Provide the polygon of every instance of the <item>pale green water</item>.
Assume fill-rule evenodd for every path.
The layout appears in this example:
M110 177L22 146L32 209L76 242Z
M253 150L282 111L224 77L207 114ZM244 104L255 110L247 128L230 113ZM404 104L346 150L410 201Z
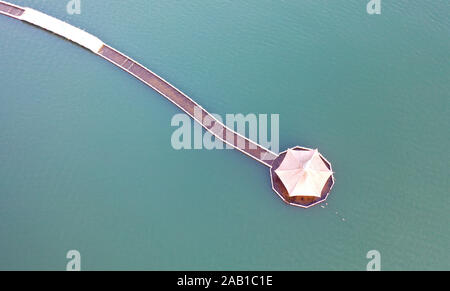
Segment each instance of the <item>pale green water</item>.
M382 269L450 269L448 153L449 139L450 42L449 1L383 1L382 15L369 17L365 9L366 1L192 1L104 1L82 0L82 14L71 16L65 13L66 0L39 1L12 1L33 7L83 28L159 73L213 113L280 113L280 150L297 145L318 147L334 165L337 182L325 208L317 207L306 210L286 206L271 189L268 169L236 151L173 150L169 143L173 129L169 121L179 110L147 87L107 62L61 38L4 16L0 19L0 269L65 269L67 250L78 249L82 257L82 269L195 269L270 270L341 269L364 270L367 263L366 253L374 248L382 253ZM125 10L120 10L127 2L132 4Z

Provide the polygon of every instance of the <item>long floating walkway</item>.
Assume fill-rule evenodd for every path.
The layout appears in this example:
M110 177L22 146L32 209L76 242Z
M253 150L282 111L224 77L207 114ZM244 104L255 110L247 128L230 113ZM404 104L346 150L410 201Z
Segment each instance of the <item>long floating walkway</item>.
M68 39L77 44L86 48L124 70L144 83L175 104L216 137L229 145L269 167L278 156L277 154L263 147L251 140L228 128L190 98L161 77L129 57L104 43L97 37L58 19L28 7L20 7L0 0L0 13L35 25Z
M48 15L27 7L21 7L0 0L0 14L4 14L10 17L30 23L66 38L79 45L88 49L97 55L107 60L141 81L175 104L217 138L238 150L270 168L272 188L284 202L291 205L306 208L310 207L326 200L333 186L335 181L331 165L317 150L298 146L277 154L265 148L227 127L190 98L161 77L129 57L104 43L97 37L71 25Z

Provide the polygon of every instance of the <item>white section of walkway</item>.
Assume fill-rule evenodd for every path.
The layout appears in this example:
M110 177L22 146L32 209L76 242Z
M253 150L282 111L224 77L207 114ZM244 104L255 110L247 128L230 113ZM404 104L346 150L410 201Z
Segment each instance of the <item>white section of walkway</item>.
M100 39L87 32L65 22L48 15L40 12L31 8L26 7L24 13L18 19L28 22L45 29L70 40L90 50L96 54L104 44Z

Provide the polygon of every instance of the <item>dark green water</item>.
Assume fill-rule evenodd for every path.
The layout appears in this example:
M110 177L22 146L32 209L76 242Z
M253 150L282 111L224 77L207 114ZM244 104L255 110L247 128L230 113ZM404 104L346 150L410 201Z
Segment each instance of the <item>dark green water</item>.
M296 145L318 147L333 164L337 182L324 208L317 206L307 210L286 206L271 189L268 169L236 151L174 150L170 145L172 116L180 111L169 102L136 80L95 55L47 32L0 15L0 269L65 269L67 250L80 250L83 270L116 269L171 269L364 270L367 264L366 253L373 249L380 251L382 270L419 269L450 269L448 150L449 144L450 30L448 1L404 1L382 0L382 15L367 15L366 0L340 1L323 0L295 1L104 1L82 0L82 15L68 15L65 9L66 1L55 0L11 2L35 8L87 30L150 68L174 84L209 110L216 113L280 113L280 151Z

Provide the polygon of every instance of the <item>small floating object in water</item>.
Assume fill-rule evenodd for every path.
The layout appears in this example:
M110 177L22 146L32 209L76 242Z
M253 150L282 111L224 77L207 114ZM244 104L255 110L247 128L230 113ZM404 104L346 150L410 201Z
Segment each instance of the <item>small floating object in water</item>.
M104 43L98 38L74 26L31 8L18 6L4 1L0 1L0 13L32 24L45 29L66 38L79 45L86 48L132 75L153 89L176 105L217 138L268 167L269 166L272 183L272 187L282 200L290 205L307 208L324 201L327 197L335 181L331 165L317 150L298 146L277 154L230 129L186 95L162 78L153 72L124 54Z

